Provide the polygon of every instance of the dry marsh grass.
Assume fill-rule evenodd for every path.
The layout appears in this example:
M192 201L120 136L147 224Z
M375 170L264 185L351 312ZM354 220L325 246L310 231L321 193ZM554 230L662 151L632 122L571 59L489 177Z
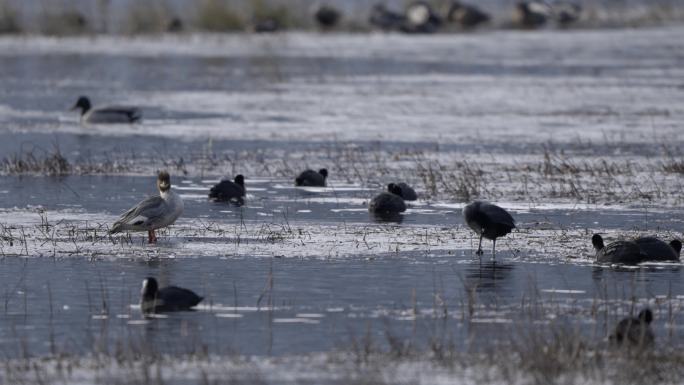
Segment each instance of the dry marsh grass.
M39 24L39 31L41 34L53 36L59 36L80 35L94 32L88 20L84 14L75 9L66 9L61 11L45 11L41 14Z
M196 27L201 30L215 32L219 32L240 31L245 29L246 24L244 15L237 11L224 0L204 0L198 3L200 4L197 13L197 17L195 21Z
M17 12L4 0L0 0L0 34L16 34L21 32L21 28Z
M171 11L165 3L156 1L146 1L142 2L136 2L129 8L126 20L126 25L124 29L126 33L135 35L140 34L153 34L167 32L169 29L174 18Z
M60 175L68 175L74 170L69 161L65 158L59 149L55 147L54 151L37 153L33 151L29 151L13 155L2 160L1 167L4 173L12 175L27 174Z
M70 160L63 154L58 146L54 146L52 149L48 150L35 147L9 156L0 160L0 173L7 175L41 175L56 176L75 175L98 174L113 174L129 172L132 168L131 162L107 159L96 161L86 158L80 158L76 160Z

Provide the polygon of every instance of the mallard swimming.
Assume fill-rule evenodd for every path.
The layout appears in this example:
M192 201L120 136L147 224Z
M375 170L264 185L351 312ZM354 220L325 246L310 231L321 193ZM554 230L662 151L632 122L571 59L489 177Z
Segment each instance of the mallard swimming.
M84 96L81 96L71 110L81 109L81 121L85 123L100 124L127 123L132 123L140 121L142 118L142 114L139 108L133 107L114 106L93 108L88 97Z

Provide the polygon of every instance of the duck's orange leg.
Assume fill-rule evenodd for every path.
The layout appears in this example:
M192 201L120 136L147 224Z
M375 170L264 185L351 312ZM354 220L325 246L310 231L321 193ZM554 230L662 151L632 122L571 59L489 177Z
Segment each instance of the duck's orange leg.
M149 230L148 233L148 243L150 244L154 244L157 242L157 238L155 232L155 230Z

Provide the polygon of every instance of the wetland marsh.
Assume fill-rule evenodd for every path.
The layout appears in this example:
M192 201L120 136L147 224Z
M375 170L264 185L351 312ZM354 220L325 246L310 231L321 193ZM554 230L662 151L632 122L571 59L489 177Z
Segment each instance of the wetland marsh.
M665 263L623 268L594 265L591 235L597 231L609 240L647 234L671 239L683 236L684 48L681 26L633 30L547 31L418 36L290 33L274 35L204 35L94 38L0 37L0 288L4 306L0 314L0 342L5 382L132 383L255 383L517 383L648 381L676 383L680 377L684 296L681 264ZM166 168L185 203L184 215L149 246L141 233L110 235L106 233L121 211L154 192L155 172ZM463 223L461 208L472 199L487 199L511 211L518 229L498 242L495 262L488 243L482 258L474 254L478 239ZM138 309L140 283L147 276L192 289L206 298L197 310L144 319ZM644 359L608 349L606 337L619 319L648 305L653 311L657 348ZM82 93L98 104L132 104L143 108L142 124L85 126L68 109ZM398 222L379 223L367 213L368 200L390 181L407 181L420 193ZM219 178L245 174L247 195L244 207L207 201L208 190ZM292 183L299 170L321 167L330 170L327 188L295 188Z

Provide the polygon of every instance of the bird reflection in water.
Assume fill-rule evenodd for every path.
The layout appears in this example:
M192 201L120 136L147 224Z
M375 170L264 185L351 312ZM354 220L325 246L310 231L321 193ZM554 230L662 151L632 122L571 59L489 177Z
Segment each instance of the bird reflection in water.
M373 221L381 223L395 223L399 224L403 222L404 217L401 213L384 212L380 213L369 213Z
M478 293L497 292L503 292L507 291L506 282L510 282L511 274L514 268L514 264L508 264L498 261L493 260L491 261L481 262L470 265L466 268L466 285L470 288L474 288Z
M603 281L610 282L615 282L631 286L637 283L653 283L666 282L670 280L677 280L680 273L681 265L673 263L659 263L657 264L641 264L637 266L611 265L593 266L592 271L592 280L596 282L599 286Z

